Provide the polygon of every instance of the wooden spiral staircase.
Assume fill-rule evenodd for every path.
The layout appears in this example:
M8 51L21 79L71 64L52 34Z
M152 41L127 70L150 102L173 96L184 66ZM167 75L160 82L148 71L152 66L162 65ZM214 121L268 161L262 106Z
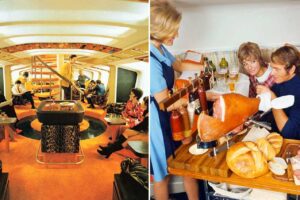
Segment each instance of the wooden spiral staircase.
M32 65L31 69L32 79L31 78L32 84L32 89L35 97L41 99L57 99L58 96L60 92L60 87L59 82L60 80L55 73L51 72L46 66L42 64L40 60L36 59L33 56L32 61ZM43 56L39 56L40 58L52 68L56 70L57 70L56 59L56 55L47 55Z

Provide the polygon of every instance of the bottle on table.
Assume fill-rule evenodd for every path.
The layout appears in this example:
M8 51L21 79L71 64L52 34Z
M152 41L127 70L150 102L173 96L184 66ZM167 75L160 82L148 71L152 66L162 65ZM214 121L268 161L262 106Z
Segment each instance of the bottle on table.
M174 141L180 141L184 139L184 127L183 120L182 116L179 111L175 110L173 110L171 114L170 121L172 132L172 136Z
M211 87L211 79L212 73L211 75L209 64L208 59L206 56L204 59L204 71L203 82L205 89L205 90L209 90Z
M198 90L198 94L200 102L200 107L201 105L202 111L204 111L207 115L208 113L208 109L207 100L205 88L203 86L199 86Z
M191 142L192 140L191 135L192 137L192 133L190 124L189 117L187 109L183 106L181 106L179 110L179 111L181 115L183 120L184 130L184 135L185 139L182 140L183 145L184 144L187 144Z
M228 72L228 63L226 59L224 58L226 57L222 57L222 58L219 64L220 70L219 69L219 74L227 76Z

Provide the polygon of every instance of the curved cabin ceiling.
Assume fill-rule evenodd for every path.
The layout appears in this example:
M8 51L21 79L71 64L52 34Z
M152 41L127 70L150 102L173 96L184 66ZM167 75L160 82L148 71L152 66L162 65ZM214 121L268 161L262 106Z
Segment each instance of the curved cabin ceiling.
M79 62L88 65L110 65L121 62L130 62L138 60L148 61L148 30L149 8L148 1L144 0L87 0L83 1L61 0L32 0L28 1L20 0L0 0L0 63L5 64L23 64L30 63L30 59L33 55L56 54L75 54L79 55Z

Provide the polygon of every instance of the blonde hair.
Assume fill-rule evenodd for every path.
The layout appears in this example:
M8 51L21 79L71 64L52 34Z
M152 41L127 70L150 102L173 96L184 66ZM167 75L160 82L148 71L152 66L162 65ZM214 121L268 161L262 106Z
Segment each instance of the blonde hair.
M254 59L259 61L260 66L265 67L268 65L264 62L261 51L259 47L256 43L248 42L240 45L238 52L238 57L239 61L243 66L243 61L249 59L249 58Z
M170 4L171 3L158 1L157 0L155 1L151 1L150 16L150 39L152 40L156 40L160 42L161 42L171 36L178 31L180 22L181 20L181 13L177 11L175 7L174 7Z

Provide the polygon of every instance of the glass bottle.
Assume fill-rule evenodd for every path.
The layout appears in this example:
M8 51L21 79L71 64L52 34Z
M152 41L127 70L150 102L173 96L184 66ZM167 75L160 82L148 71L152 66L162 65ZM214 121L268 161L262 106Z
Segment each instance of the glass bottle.
M216 67L214 63L213 64L212 60L210 60L209 63L210 68L212 72L216 72Z
M220 75L224 75L225 77L223 78L226 78L228 71L228 63L226 59L224 58L226 57L222 57L222 58L219 64L220 69L219 72Z
M204 111L207 115L208 113L208 109L207 100L205 88L203 86L199 86L198 91L198 93L200 101L200 106L202 107L202 111Z
M203 82L205 90L209 90L210 88L210 79L212 75L210 71L209 66L208 58L206 56L204 59L204 73Z

